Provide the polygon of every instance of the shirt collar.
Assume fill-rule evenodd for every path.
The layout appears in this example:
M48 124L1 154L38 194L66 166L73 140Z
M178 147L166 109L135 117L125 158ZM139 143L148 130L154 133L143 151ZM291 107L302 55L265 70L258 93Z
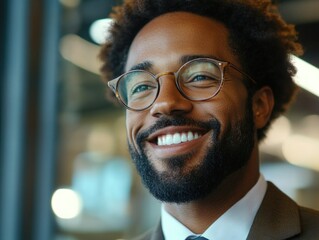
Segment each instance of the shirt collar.
M245 240L248 235L254 219L266 192L267 184L262 174L260 176L257 182L249 192L229 209L211 225L208 228L201 236L208 238L206 239L223 240L230 240L234 239L239 240ZM178 240L185 239L191 235L196 235L187 228L167 212L162 205L161 213L162 229L166 240Z

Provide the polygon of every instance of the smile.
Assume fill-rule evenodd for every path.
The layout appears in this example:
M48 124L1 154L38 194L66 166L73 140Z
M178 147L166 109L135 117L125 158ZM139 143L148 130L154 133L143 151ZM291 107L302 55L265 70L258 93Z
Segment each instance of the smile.
M201 134L197 132L193 132L189 131L188 132L176 133L172 134L168 134L160 136L157 139L157 145L160 146L171 145L178 144L191 141L199 138L200 136L201 138Z
M200 128L192 126L170 126L160 129L149 135L146 141L146 146L145 146L155 159L167 159L176 156L182 156L186 154L190 154L194 152L201 152L200 149L206 148L206 144L210 144L211 135L213 131L212 129L204 128Z

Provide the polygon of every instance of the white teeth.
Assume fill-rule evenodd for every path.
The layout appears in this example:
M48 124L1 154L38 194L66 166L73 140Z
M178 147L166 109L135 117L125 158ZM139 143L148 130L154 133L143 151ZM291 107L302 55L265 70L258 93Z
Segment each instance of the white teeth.
M169 135L166 135L166 145L170 145L173 144L173 136L171 134L167 134Z
M162 140L163 139L159 137L158 140L158 145L161 145L159 146L164 145Z
M188 132L187 135L188 141L190 141L194 139L194 136L192 132Z
M187 136L186 133L182 133L181 137L181 141L184 142L188 141L187 140Z
M162 145L166 145L166 138L162 137L164 138L160 138L162 139Z
M179 133L175 133L173 136L173 142L174 144L178 144L181 143L181 135Z
M190 131L186 133L185 132L181 133L179 133L169 134L158 137L157 142L158 145L161 146L166 145L179 144L184 142L191 141L195 139L197 139L202 136L200 134L196 132L194 133Z

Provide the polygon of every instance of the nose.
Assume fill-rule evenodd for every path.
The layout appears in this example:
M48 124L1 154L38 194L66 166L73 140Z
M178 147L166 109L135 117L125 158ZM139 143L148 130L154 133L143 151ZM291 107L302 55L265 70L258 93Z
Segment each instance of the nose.
M182 115L187 113L191 111L193 106L192 102L184 97L179 91L176 85L175 81L175 77L173 73L167 73L167 74L159 76L158 80L160 81L160 90L157 98L153 104L150 110L151 115L155 117L159 117L163 115L169 116L176 115Z

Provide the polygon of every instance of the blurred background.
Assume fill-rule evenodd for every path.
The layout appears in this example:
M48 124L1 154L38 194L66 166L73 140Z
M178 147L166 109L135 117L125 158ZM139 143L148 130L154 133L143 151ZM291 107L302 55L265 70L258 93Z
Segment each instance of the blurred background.
M31 239L38 240L89 240L129 238L142 232L155 224L159 216L160 203L153 199L141 184L126 149L125 121L124 110L114 106L105 100L105 85L100 79L98 71L100 64L97 58L101 37L105 32L107 22L98 20L106 18L114 5L120 4L121 0L24 0L2 0L0 4L1 19L0 50L0 92L0 239L7 240ZM319 79L318 70L301 61L300 73L297 80L311 84L302 87L294 105L288 113L278 119L272 127L266 140L261 146L262 171L267 179L274 182L300 204L313 208L319 209ZM319 0L282 0L277 2L285 20L295 24L300 35L300 40L306 50L302 59L319 68Z

